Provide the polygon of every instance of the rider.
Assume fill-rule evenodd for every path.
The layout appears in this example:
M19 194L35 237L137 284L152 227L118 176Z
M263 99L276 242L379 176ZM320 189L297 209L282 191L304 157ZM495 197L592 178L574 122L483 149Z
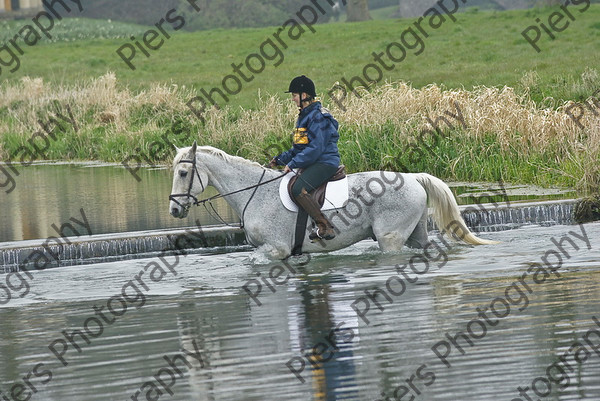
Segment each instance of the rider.
M320 210L318 203L310 197L309 193L331 178L336 172L340 163L340 157L337 144L339 138L338 129L338 123L327 109L323 108L320 102L315 99L316 95L315 86L312 80L303 75L292 80L286 93L292 93L292 99L299 108L299 114L293 138L293 148L271 159L271 166L280 165L285 165L284 172L289 172L293 169L300 168L305 170L292 187L292 194L297 202L311 217L317 223L317 231L309 236L310 239L321 238L328 240L335 238L334 228Z

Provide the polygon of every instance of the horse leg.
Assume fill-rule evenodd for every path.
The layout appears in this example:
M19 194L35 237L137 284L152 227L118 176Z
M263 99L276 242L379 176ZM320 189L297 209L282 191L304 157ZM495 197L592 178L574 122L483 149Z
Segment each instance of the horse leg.
M375 234L381 251L386 252L400 251L402 248L407 237L404 237L397 232L389 232L384 234Z
M400 251L404 245L406 241L409 236L409 232L404 231L395 227L392 229L382 222L380 222L373 225L373 233L376 238L380 248L383 252L387 252Z
M427 223L428 213L426 208L421 218L413 231L407 240L406 245L412 248L416 248L421 249L425 247L428 241Z
M272 260L283 260L291 255L291 249L283 244L263 244L259 246L253 251L256 255L252 257L261 261L263 257ZM257 255L261 255L262 257L258 257Z
M416 247L423 248L427 241L427 209L423 204L423 207L413 207L405 214L390 218L387 214L378 216L372 223L372 230L379 244L381 250L385 252L392 251L400 251L405 244L411 247Z

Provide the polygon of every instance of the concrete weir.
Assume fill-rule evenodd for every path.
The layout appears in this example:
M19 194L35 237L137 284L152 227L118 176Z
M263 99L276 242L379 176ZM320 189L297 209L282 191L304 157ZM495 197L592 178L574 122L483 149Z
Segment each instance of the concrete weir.
M560 224L563 225L574 224L573 211L578 199L563 200L536 202L515 202L495 204L467 205L460 206L461 212L466 223L473 231L478 232L503 231L520 227L526 225L543 225L543 226Z
M0 243L0 273L24 269L36 269L35 262L39 267L49 261L43 268L77 265L149 257L157 255L179 253L219 253L250 249L250 246L244 246L246 242L243 230L237 227L221 226L204 226L170 230L158 230L96 235L82 238L68 237L70 244L59 245L45 240L34 240ZM38 253L38 257L32 257L32 253Z
M98 235L82 238L69 238L70 244L61 245L49 243L45 240L35 240L0 243L0 272L7 272L22 269L34 269L41 258L47 261L43 268L86 264L149 257L164 253L182 252L189 253L219 253L252 249L247 243L242 229L228 226L211 226L172 230L159 230ZM573 224L573 210L577 200L560 200L540 202L516 202L497 204L466 205L460 207L467 224L474 232L497 231L512 229L531 224L542 225ZM32 253L37 253L39 257L32 257ZM430 220L430 229L435 228Z

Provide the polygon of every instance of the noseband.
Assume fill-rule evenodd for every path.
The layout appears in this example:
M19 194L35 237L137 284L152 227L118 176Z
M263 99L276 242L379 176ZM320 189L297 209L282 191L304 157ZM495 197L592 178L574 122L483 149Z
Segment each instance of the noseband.
M202 181L201 177L197 169L196 160L196 156L194 153L194 158L191 160L180 160L177 164L186 163L191 163L193 170L192 174L188 188L187 193L183 194L170 194L169 199L184 209L189 208L189 205L185 206L178 201L177 198L180 197L192 198L194 200L193 204L196 205L201 204L195 196L191 194L192 186L193 188L194 177L197 176L201 186L202 186L202 193L205 189L205 186Z
M258 187L265 185L282 178L286 174L282 174L274 178L264 181L263 179L267 170L264 168L262 174L257 184L246 187L224 194L218 194L202 200L198 200L195 196L190 193L193 186L194 176L197 176L201 186L202 186L202 193L205 189L205 186L197 169L196 156L195 154L193 160L181 160L176 164L185 163L191 163L192 165L193 171L188 188L187 193L179 194L170 194L169 199L181 207L185 210L189 209L190 205L184 206L177 198L181 197L192 198L195 206L202 204L207 210L210 215L211 213L205 204L208 203L219 220L226 225L230 226L221 218L212 205L212 201L216 199L221 198L249 190L253 190L242 212L241 217L240 227L244 229L244 216L247 208L257 191Z

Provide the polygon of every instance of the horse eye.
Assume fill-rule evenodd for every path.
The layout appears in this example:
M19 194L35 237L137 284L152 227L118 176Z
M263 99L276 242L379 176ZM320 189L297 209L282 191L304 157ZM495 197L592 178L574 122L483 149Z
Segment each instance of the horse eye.
M185 178L187 176L188 172L185 170L181 170L179 173L180 177Z

